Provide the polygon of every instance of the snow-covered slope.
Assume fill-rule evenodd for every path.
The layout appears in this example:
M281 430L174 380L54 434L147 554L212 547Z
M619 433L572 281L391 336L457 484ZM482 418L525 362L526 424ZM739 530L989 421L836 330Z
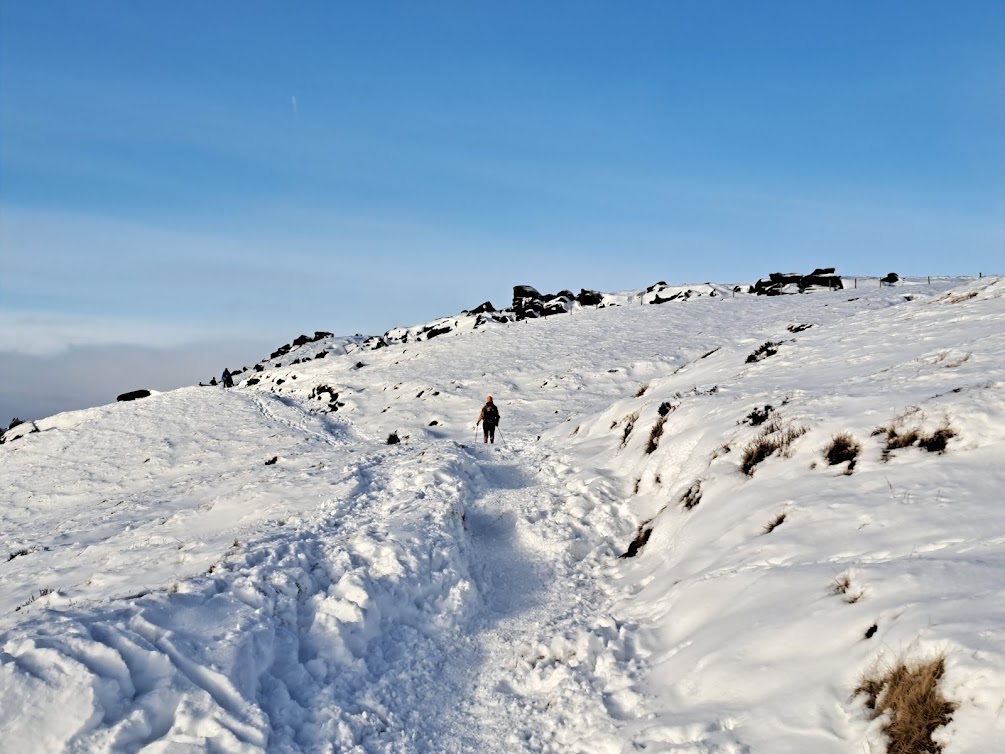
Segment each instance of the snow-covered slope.
M8 432L0 454L0 577L0 739L10 752L816 752L883 751L883 734L855 687L882 664L946 657L940 689L957 708L936 735L947 754L999 751L1005 734L1005 529L1005 282L986 279L765 298L730 295L726 286L648 307L654 291L613 294L604 308L573 306L562 316L457 327L431 340L424 328L404 328L377 344L325 335L265 361L235 389L187 388L132 402L63 414ZM496 445L484 446L472 427L485 395L493 394L503 416Z

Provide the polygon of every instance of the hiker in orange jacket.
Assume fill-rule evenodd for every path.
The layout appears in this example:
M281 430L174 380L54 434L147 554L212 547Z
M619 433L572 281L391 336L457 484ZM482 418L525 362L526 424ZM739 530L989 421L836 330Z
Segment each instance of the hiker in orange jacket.
M493 401L492 396L487 396L485 404L481 410L476 425L482 424L484 435L483 442L487 443L489 442L494 443L495 428L499 425L500 415L498 410Z

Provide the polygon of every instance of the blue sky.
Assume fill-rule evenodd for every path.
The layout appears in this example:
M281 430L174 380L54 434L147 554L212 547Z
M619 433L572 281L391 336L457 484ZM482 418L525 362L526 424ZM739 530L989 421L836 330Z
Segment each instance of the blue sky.
M507 305L511 286L625 288L654 282L747 281L772 272L832 265L845 274L966 274L1005 272L1005 8L1002 2L446 2L7 2L0 17L0 349L46 351L93 342L175 346L191 341L237 338L278 344L302 331L375 332L470 307L486 299Z

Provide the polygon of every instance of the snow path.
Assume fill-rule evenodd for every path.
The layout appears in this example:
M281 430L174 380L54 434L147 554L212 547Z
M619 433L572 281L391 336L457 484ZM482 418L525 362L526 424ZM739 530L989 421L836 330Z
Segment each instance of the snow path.
M588 486L574 480L575 468L537 449L532 441L516 438L501 447L475 447L471 453L479 457L480 493L465 515L475 557L474 575L487 605L484 621L471 641L482 658L476 686L466 697L460 714L475 722L477 742L460 740L455 751L517 752L621 752L623 745L615 731L625 701L638 669L625 650L625 630L607 615L612 602L603 577L614 556L613 548L590 531L608 529L610 523L596 520L619 515L612 505L610 483L598 479Z

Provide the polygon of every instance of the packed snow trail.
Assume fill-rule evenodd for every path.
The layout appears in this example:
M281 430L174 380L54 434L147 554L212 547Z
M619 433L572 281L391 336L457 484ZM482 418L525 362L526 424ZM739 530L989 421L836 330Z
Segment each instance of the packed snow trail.
M481 658L477 684L465 698L459 714L473 725L479 741L462 742L456 751L515 752L621 752L623 744L617 733L619 704L633 702L629 688L638 669L626 650L627 632L610 617L611 595L602 587L615 555L611 540L598 532L617 530L623 525L616 520L626 512L611 503L611 484L599 479L588 485L573 479L574 469L536 447L533 440L516 436L501 448L476 444L470 452L478 458L478 497L467 507L466 524L474 554L472 572L486 603L483 618L471 640Z

